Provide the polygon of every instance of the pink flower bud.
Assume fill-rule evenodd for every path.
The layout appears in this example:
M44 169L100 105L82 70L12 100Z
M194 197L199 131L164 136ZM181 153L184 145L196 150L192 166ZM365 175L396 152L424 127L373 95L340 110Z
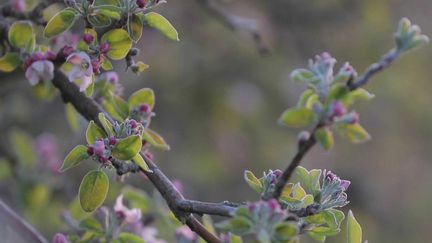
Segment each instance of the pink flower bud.
M110 49L110 47L108 43L102 43L99 47L100 52L103 53L107 53Z
M91 44L94 40L94 36L90 34L84 34L83 39L86 44Z
M91 156L94 154L94 148L92 146L88 146L87 153L90 157Z
M65 235L61 233L56 233L58 234L55 234L52 240L52 243L67 243L70 241L68 241L66 236Z
M112 135L109 139L109 145L115 145L117 143L117 139L113 136Z
M332 103L331 108L331 117L339 117L345 114L346 112L346 110L343 104L339 101L336 101Z
M45 59L45 55L41 52L34 52L32 55L32 59L36 61L43 60Z
M67 57L71 55L75 50L72 46L67 45L65 46L64 47L62 51L64 56Z
M268 206L273 210L275 210L279 208L280 207L279 203L276 199L272 198L274 199L270 199L268 202Z
M277 169L272 172L279 178L283 173L281 170Z
M345 189L343 190L347 190L349 186L351 183L350 181L346 180L341 180L341 181L340 185Z
M47 51L45 54L45 58L49 60L54 61L56 59L56 55L55 53L51 51Z
M100 73L101 64L99 60L97 59L93 59L92 58L91 63L93 70L93 72L97 74Z
M151 111L151 107L149 105L145 104L141 104L139 107L139 111L141 112L148 113Z
M132 129L136 128L138 124L137 123L135 120L131 119L129 122L130 125Z
M139 8L144 8L145 6L146 1L144 0L136 0L136 3Z
M99 156L103 156L105 151L105 145L103 140L97 140L94 142L93 151L94 149L94 154L98 155Z

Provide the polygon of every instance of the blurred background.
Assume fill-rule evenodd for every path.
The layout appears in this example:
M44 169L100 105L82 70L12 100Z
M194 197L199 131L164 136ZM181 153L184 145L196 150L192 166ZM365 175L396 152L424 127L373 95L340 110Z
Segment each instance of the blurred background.
M243 170L248 169L259 175L267 169L284 169L296 150L296 138L298 131L279 126L276 121L283 110L294 105L305 86L290 81L289 74L294 68L305 67L309 58L326 50L338 60L337 68L347 60L361 73L370 64L376 61L393 46L393 34L401 17L409 17L413 23L419 24L425 34L432 35L432 0L326 0L221 1L217 4L229 13L256 20L261 42L257 43L248 30L233 31L196 0L183 1L172 1L157 10L172 22L180 34L180 42L172 42L155 31L146 29L139 44L141 60L150 65L149 69L140 76L124 71L124 62L115 63L125 89L125 97L141 87L149 87L155 90L157 100L152 127L163 135L172 148L169 152L155 151L155 161L169 177L183 182L186 198L217 202L225 200L238 202L257 199L255 194L243 181ZM372 242L428 242L430 238L432 193L432 149L431 70L432 48L428 46L405 56L389 68L375 77L366 88L376 96L372 101L354 106L361 116L361 122L374 139L365 144L353 145L337 138L334 150L327 152L316 146L305 158L301 165L309 169L318 168L329 169L352 182L348 192L350 204L342 210L352 209L363 228L364 238ZM84 130L87 123L81 118L79 132L72 131L65 118L64 105L59 96L48 102L36 99L22 72L16 72L11 75L0 75L0 123L2 155L19 152L27 146L10 148L11 137L38 139L54 139L60 159L77 144L84 142ZM29 163L36 163L37 170L27 170L9 165L14 163L0 162L0 197L28 220L49 239L53 233L65 228L58 215L75 197L82 177L94 164L88 163L62 175L50 172L42 162L31 158L20 158ZM131 176L126 181L151 193L153 189L150 183L137 176ZM122 183L113 181L107 205L112 204ZM344 242L344 234L328 238L328 242ZM306 237L303 242L314 242Z

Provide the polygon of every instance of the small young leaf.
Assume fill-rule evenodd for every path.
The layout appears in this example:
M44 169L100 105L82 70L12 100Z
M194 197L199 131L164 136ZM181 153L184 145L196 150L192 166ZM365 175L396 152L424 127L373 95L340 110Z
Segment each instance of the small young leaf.
M119 140L112 150L112 155L116 158L122 160L129 160L134 158L138 153L141 149L142 145L141 137L137 135L133 135L135 136L130 136L126 138Z
M114 133L113 127L110 121L105 117L104 113L99 113L98 116L100 122L104 128L105 132L110 135Z
M107 175L103 171L93 170L84 176L79 189L79 198L82 209L86 212L91 212L101 206L105 199L109 188L109 180Z
M259 179L250 171L246 170L244 173L244 178L248 185L254 190L258 193L262 193L263 189L262 188L263 186Z
M167 37L172 40L176 40L177 41L179 40L177 31L176 30L172 25L166 18L159 14L154 12L150 12L150 13L144 15L144 20L149 26L158 30Z
M142 104L146 104L150 106L150 107L152 110L155 104L155 96L153 90L149 88L144 88L135 92L130 96L128 100L129 108L131 111L138 106Z
M112 22L111 18L101 13L94 13L96 14L89 15L87 18L88 22L90 22L92 26L100 28L106 27L110 26Z
M4 56L0 58L0 71L5 72L11 72L15 70L22 62L21 61L18 53L12 52L7 52Z
M297 227L295 224L291 223L279 223L275 228L275 233L274 237L279 240L283 242L288 240L293 237L297 235Z
M89 156L87 152L87 147L83 145L78 145L68 154L64 160L62 167L60 168L60 172L63 172L78 165L83 161L89 158Z
M99 126L98 126L93 122L95 121L90 121L87 127L86 132L86 140L89 145L94 144L94 142L98 139L102 139L108 136L107 135Z
M340 136L344 138L353 143L362 143L367 141L371 139L371 137L368 133L360 124L356 123L352 124L340 124L334 127Z
M150 129L146 129L143 134L143 139L150 143L152 146L165 150L170 150L170 146L166 143L162 136L160 135L156 132Z
M241 217L237 217L218 223L216 226L221 229L227 231L240 235L246 234L250 232L252 228L252 223L249 219Z
M312 82L318 80L318 78L316 78L314 73L306 69L295 69L291 74L290 76L293 81L300 82Z
M69 124L73 131L78 131L79 126L78 121L78 114L76 110L72 104L70 103L66 103L65 108L65 112L66 118Z
M66 8L59 12L51 18L51 19L47 24L45 28L43 33L46 38L50 38L60 34L66 31L70 28L72 27L72 26L78 18L79 15L74 9L70 8Z
M108 43L110 48L107 54L111 59L116 60L120 60L124 58L127 54L132 46L132 41L129 36L127 32L123 29L114 29L105 33L102 37L101 42L104 43Z
M140 17L135 14L131 14L133 15L129 18L128 26L127 24L129 35L134 42L138 42L140 39L142 35L143 25L143 23Z
M79 223L79 227L83 229L84 229L97 232L103 232L103 228L100 222L95 219L91 218L86 218Z
M322 127L316 130L314 135L319 144L326 150L330 150L333 146L334 142L333 135L332 131L327 127Z
M305 108L294 108L286 110L279 119L279 123L292 127L301 128L312 124L316 119L316 115L315 114L312 110Z
M148 166L147 164L140 154L141 153L137 153L137 154L133 159L134 162L142 169L148 172L153 172Z
M350 243L362 243L362 230L360 225L355 218L351 210L350 210L348 214L347 221L347 242Z
M128 232L121 232L118 236L117 241L118 239L119 243L144 243L147 241L145 241L138 236Z
M35 34L33 30L32 23L29 21L16 21L11 25L8 33L8 37L10 42L12 46L17 47L15 48L25 49L30 52L33 51L35 44Z

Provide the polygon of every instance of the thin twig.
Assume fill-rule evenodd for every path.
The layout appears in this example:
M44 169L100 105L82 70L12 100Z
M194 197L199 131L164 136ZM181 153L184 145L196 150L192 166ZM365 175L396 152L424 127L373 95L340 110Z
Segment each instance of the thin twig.
M293 158L290 163L276 183L275 189L272 194L263 199L268 200L274 198L278 199L281 195L283 189L290 179L295 170L300 164L302 159L310 150L316 143L315 132L321 125L319 122L313 129L310 136L308 140L300 145L297 152ZM362 75L355 81L351 79L346 84L348 89L352 91L367 84L372 77L389 66L392 63L401 55L396 49L392 49L382 57L378 63L375 63L369 66Z

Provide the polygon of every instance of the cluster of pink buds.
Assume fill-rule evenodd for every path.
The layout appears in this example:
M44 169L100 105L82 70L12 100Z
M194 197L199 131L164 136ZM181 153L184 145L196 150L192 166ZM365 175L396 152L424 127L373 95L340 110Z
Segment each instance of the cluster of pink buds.
M268 201L260 201L249 203L247 206L248 210L251 215L255 215L258 217L253 217L260 221L265 222L270 225L279 222L283 221L286 218L287 214L286 210L282 209L279 203L276 199L271 199Z
M329 108L327 115L329 122L333 122L349 124L353 124L358 122L359 118L358 113L354 112L355 111L349 112L348 113L342 102L338 101L333 101Z
M136 135L142 135L144 131L144 128L142 124L133 119L126 119L124 123L125 127L125 131L127 136Z
M38 61L44 61L48 60L49 61L53 61L56 59L56 55L55 53L51 51L48 51L44 53L42 52L35 52L29 57L25 60L24 65L25 70L35 62Z
M96 74L100 74L101 71L100 70L102 64L107 57L106 56L107 53L110 49L110 47L108 43L103 43L98 46L99 51L99 56L98 58L94 58L91 60L91 64L93 68L93 72ZM89 37L87 37L88 40L92 39L91 40L90 42L94 40L93 39ZM91 37L93 37L92 35Z
M148 127L150 125L151 119L156 114L152 111L152 107L150 105L146 104L141 104L133 110L132 115L132 117L142 123L144 127Z
M343 180L341 179L335 174L330 171L327 171L325 175L324 181L328 183L335 183L339 184L343 191L346 191L351 183L349 180Z
M113 136L108 137L110 138L100 139L95 141L93 145L89 145L87 151L87 152L90 157L91 155L94 160L99 161L102 165L107 165L112 158L111 153L111 151L112 147L116 145L118 141L118 139Z

